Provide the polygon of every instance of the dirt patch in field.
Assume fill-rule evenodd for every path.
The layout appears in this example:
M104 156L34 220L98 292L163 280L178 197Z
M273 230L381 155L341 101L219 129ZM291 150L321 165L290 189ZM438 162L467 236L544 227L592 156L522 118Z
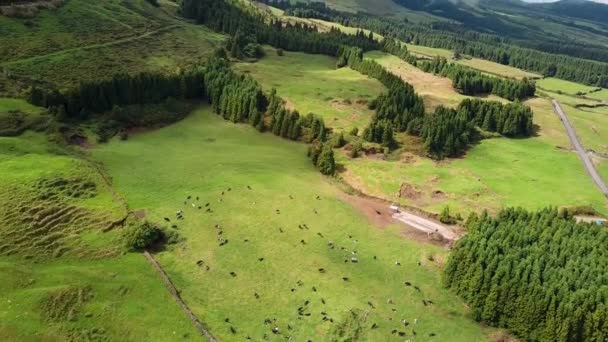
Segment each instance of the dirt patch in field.
M134 211L133 214L136 218L140 219L144 219L146 216L146 214L144 210L136 210L138 211Z
M447 198L447 196L443 191L439 190L433 190L431 194L431 198L436 199L443 199Z
M284 102L285 109L292 111L296 109L296 107L294 103L288 99L287 98L283 98Z
M387 203L372 198L340 193L338 198L350 204L365 215L373 224L380 228L385 228L390 225L398 222L392 218L392 213L389 211Z
M422 192L412 185L408 183L402 183L402 184L399 191L399 196L400 198L404 198L412 200L416 200L420 198L422 196Z

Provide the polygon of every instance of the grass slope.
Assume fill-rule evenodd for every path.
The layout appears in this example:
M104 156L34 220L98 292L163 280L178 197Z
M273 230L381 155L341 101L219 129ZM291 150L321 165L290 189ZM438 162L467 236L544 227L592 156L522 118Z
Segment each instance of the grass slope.
M414 87L417 93L424 97L426 110L430 112L440 105L452 107L455 107L464 99L473 97L460 94L453 88L451 79L434 75L430 73L426 73L419 69L403 61L397 57L383 52L374 51L365 54L365 57L374 60L384 67L392 73L399 76ZM505 102L506 101L496 96L490 95L487 99Z
M336 59L326 56L292 52L285 52L284 56L278 56L273 48L266 47L266 57L254 63L240 63L235 65L235 70L252 75L268 91L274 87L280 96L287 101L289 107L297 109L303 115L311 112L323 117L327 126L340 130L347 130L353 127L363 128L367 126L373 114L367 107L367 103L377 97L385 88L376 80L368 77L348 68L335 69Z
M27 133L17 138L0 137L0 206L3 210L0 219L0 300L3 304L0 310L0 341L13 341L120 340L124 341L197 339L197 334L167 291L156 273L140 254L121 255L120 231L101 232L126 214L124 207L116 201L96 171L87 163L66 153L39 134Z
M164 216L174 218L176 210L184 210L185 220L177 222L179 231L187 240L181 247L157 256L169 273L189 305L220 340L240 340L248 336L257 341L265 335L275 342L291 336L296 340L329 340L333 337L388 341L404 339L390 333L393 328L406 331L411 338L412 326L420 338L428 338L430 333L454 341L483 340L486 332L468 318L463 303L440 286L440 266L446 255L443 249L406 240L400 237L400 229L393 227L381 230L370 225L364 216L339 199L340 191L316 171L305 157L305 145L286 141L268 134L259 134L252 127L225 122L204 107L181 122L157 131L140 134L125 142L114 141L95 150L94 157L106 165L119 191L124 194L133 208L146 210L148 219L161 222ZM200 197L201 210L184 201L189 195ZM351 308L362 312L358 319L349 319ZM421 293L403 284L407 280L420 287ZM333 324L322 320L322 310L334 320ZM219 231L229 244L218 246ZM432 299L435 305L423 306L422 298ZM299 306L312 315L298 317ZM281 335L273 335L271 328L280 327ZM404 329L401 319L406 319L411 325ZM330 249L327 241L333 241L338 247ZM358 257L359 263L350 263L350 257ZM205 211L205 203L210 203L211 213ZM378 323L378 329L370 329L373 323ZM331 331L342 325L342 332ZM297 227L305 223L309 229Z
M534 110L536 124L540 126L539 136L526 139L496 139L484 140L470 150L464 158L440 162L436 162L406 153L399 156L396 161L386 161L371 157L366 157L353 160L340 153L339 162L345 165L346 171L343 175L350 183L368 193L437 212L447 205L459 212L478 211L483 207L495 212L505 206L521 206L532 209L552 205L557 206L590 205L604 213L608 212L606 200L597 190L574 153L568 151L569 143L558 118L553 114L550 102L544 99L534 99L527 102ZM420 193L401 198L397 195L402 184L408 184Z
M68 87L79 82L104 78L116 73L132 73L146 71L160 71L175 72L203 61L224 38L200 25L190 24L175 17L176 6L163 3L163 7L154 7L144 0L126 2L115 0L99 2L92 2L81 0L71 0L54 12L42 11L36 18L28 20L0 17L0 46L1 68L15 79L50 82L62 87ZM20 89L11 84L11 80L2 79L0 83L0 93L16 95Z

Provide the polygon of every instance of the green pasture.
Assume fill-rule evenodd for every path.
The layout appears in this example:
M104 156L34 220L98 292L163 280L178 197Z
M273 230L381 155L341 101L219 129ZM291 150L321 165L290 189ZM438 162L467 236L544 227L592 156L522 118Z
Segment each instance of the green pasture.
M316 171L306 158L306 146L257 132L247 125L236 125L222 120L206 108L201 108L183 121L169 127L136 135L126 142L117 140L93 150L93 157L105 165L118 191L125 196L133 210L145 210L147 220L162 222L167 216L186 240L174 249L156 254L158 259L168 271L187 303L220 340L241 340L248 336L257 341L265 337L278 341L290 336L295 340L328 340L339 335L364 340L398 341L404 338L390 333L394 329L426 339L433 332L437 339L456 341L483 340L488 332L470 319L463 303L441 287L440 268L446 254L442 248L403 239L401 228L393 226L383 229L371 225L365 216L343 201L340 190ZM176 221L175 212L183 209L185 219ZM406 280L419 287L420 291L405 285ZM422 299L430 299L434 304L423 305ZM273 327L280 328L280 336L272 333ZM401 323L402 319L410 323L407 328ZM220 239L229 241L220 247ZM329 319L324 322L322 311ZM336 247L330 249L330 240Z
M292 52L285 52L283 56L279 56L273 48L265 47L266 56L255 63L239 63L234 66L236 71L250 75L259 82L267 92L276 87L278 93L286 102L288 108L297 110L303 115L313 113L323 117L327 126L339 130L347 130L353 127L362 129L368 125L374 112L368 108L367 104L378 96L385 88L376 80L363 75L349 68L335 69L336 59L326 56Z

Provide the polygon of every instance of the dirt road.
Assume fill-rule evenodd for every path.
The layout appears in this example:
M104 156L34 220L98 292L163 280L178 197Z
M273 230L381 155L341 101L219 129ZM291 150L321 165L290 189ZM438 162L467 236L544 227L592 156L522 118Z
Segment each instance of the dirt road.
M598 173L586 150L583 147L578 138L574 129L560 105L556 100L552 100L553 106L556 113L557 113L565 127L569 138L572 144L583 163L586 170L600 190L608 198L608 188Z
M457 239L458 235L454 231L448 227L426 218L408 212L400 211L402 212L392 214L393 218L427 234L435 233L440 235L446 240L452 241Z

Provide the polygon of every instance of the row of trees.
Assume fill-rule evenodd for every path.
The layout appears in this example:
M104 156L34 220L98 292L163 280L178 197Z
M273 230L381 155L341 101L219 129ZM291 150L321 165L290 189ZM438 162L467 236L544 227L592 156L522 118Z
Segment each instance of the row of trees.
M297 2L286 10L288 14L299 15L311 18L318 18L339 23L346 26L363 28L373 31L386 37L392 37L408 43L456 51L468 55L510 66L539 73L548 76L599 87L608 87L608 63L578 58L561 54L555 54L518 46L507 39L494 35L463 30L449 24L435 23L431 25L417 24L377 17L361 13L355 14L340 12L318 5L312 8ZM585 50L578 46L571 46L564 51L565 46L554 46L550 51L559 53L568 52L576 53ZM540 45L536 42L530 42L534 46L540 47L545 45ZM604 56L608 61L608 52ZM303 7L307 10L296 10Z
M534 83L526 79L520 80L508 79L488 76L483 74L479 71L471 69L467 67L453 63L449 63L445 58L436 58L432 60L417 61L414 65L424 71L440 75L451 79L454 87L460 92L466 95L493 94L511 100L521 100L535 95L536 87Z
M115 75L107 79L82 83L78 86L63 92L56 89L33 87L29 90L28 98L29 102L38 106L52 108L63 118L87 119L91 113L98 113L111 110L115 106L150 103L159 103L171 97L189 99L202 97L204 84L202 71L197 69L191 71L174 74L148 73L140 73L132 75L124 74Z
M608 341L608 249L608 233L605 228L594 224L577 223L565 213L552 208L534 212L528 212L522 209L505 209L494 218L485 213L478 217L473 215L467 220L468 232L456 245L445 268L444 279L446 286L454 290L468 302L475 318L493 326L508 328L523 339L533 341Z
M230 50L232 55L236 57L245 52L247 46L251 48L257 44L268 44L289 51L295 51L336 56L341 45L356 46L366 51L377 49L379 45L373 38L362 34L350 35L342 33L339 29L333 28L328 32L320 33L315 26L299 23L282 22L273 17L265 17L254 9L236 4L223 0L183 0L181 6L181 13L184 17L192 19L213 29L227 34L231 37Z
M363 133L363 138L390 148L395 146L394 132L404 132L421 136L428 152L436 158L456 156L462 153L472 141L479 137L474 128L477 126L486 131L496 132L508 137L529 136L533 133L533 117L531 109L518 102L511 104L502 104L501 102L465 99L456 110L438 106L434 113L425 115L423 99L415 93L414 88L399 77L387 71L375 61L363 58L363 50L355 47L343 47L338 56L337 67L349 66L355 70L380 80L389 90L370 103L370 107L376 110L374 117ZM388 39L383 42L383 48L404 58L410 58L410 54L394 40Z

